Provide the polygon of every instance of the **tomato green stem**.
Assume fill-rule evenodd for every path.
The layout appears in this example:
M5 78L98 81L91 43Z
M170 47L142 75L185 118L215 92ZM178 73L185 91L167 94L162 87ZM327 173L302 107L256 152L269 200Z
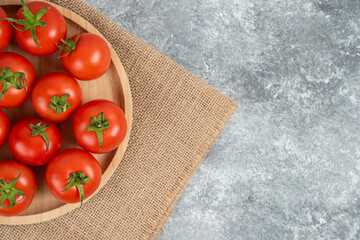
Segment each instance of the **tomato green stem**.
M80 171L76 173L74 172L72 172L70 176L65 182L65 183L69 182L69 183L65 189L62 191L64 192L75 186L78 189L81 201L81 205L83 204L84 196L84 192L83 185L84 185L90 181L89 177L85 175L82 171Z
M80 31L79 31L76 39L75 42L71 38L66 41L62 39L61 38L61 42L64 44L63 46L59 45L56 46L61 50L69 51L64 55L59 57L59 58L68 56L70 53L76 49L76 45L79 39L80 33Z
M11 23L14 28L19 31L25 31L30 30L31 33L34 41L37 45L41 48L41 47L38 42L36 31L37 26L44 27L46 27L46 23L40 19L45 15L45 13L48 11L49 7L44 7L41 9L34 15L30 10L24 1L25 0L21 0L24 12L23 13L25 19L4 18L1 19L7 20ZM15 23L19 25L23 25L23 29L20 29L13 24L14 23Z
M27 90L27 83L26 74L22 72L18 72L14 73L7 67L5 67L1 70L0 75L0 83L4 84L3 85L3 88L1 93L0 96L0 100L10 88L11 87L13 87L19 90L23 89L25 85L25 89ZM22 80L23 78L23 82Z
M20 190L15 188L15 186L17 181L20 177L22 172L20 172L19 175L8 184L6 183L4 179L0 179L0 207L6 209L11 208L15 206L16 202L19 202L24 199L25 195L25 193L24 192ZM10 203L10 205L7 205L3 206L4 201L8 199ZM19 195L23 197L20 200L16 201L16 195Z
M56 111L57 114L59 114L62 112L66 112L67 108L69 108L69 110L72 106L71 105L67 100L70 96L69 94L64 94L64 95L60 97L55 95L51 98L51 102L49 105L50 108Z
M109 126L109 121L106 119L104 119L104 114L103 112L99 114L97 118L96 117L92 117L91 120L91 125L90 123L87 127L87 131L95 131L100 145L100 149L102 148L103 142L103 130L109 129L110 125Z
M46 144L47 149L46 152L48 152L49 146L49 140L47 135L45 131L46 129L50 127L50 124L48 124L41 126L41 121L38 121L35 125L31 124L30 124L29 128L30 127L32 131L31 136L35 136L40 135L44 140Z

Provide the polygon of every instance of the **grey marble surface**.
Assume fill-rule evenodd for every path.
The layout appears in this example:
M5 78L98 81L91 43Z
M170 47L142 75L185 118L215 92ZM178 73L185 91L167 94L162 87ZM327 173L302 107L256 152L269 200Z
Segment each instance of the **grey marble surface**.
M197 76L228 96L240 102L239 108L214 147L191 181L177 205L176 209L159 240L260 239L360 239L360 147L359 143L360 65L360 2L356 0L191 0L85 0L90 4L123 27L180 64Z

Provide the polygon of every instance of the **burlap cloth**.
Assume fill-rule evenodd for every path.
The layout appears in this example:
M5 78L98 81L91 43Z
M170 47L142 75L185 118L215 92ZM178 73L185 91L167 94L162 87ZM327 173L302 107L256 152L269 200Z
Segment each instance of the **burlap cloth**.
M112 45L120 57L128 76L132 90L134 113L132 133L128 148L124 158L116 172L102 190L83 206L63 216L47 222L31 225L9 226L0 225L0 239L131 239L155 239L162 230L184 188L222 130L225 123L236 108L236 103L192 75L174 62L132 35L80 0L50 0L72 10L86 19L96 27L107 39Z

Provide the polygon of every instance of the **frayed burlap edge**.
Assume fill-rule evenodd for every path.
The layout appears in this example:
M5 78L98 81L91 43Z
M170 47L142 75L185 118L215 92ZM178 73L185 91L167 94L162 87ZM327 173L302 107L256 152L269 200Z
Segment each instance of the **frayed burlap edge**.
M156 239L164 230L166 223L170 217L174 212L176 204L191 179L199 167L205 159L208 153L212 147L216 142L221 133L225 127L226 124L234 113L238 105L237 101L232 103L225 110L229 112L223 116L223 119L219 119L217 125L209 135L207 138L208 139L199 150L196 156L200 157L200 160L198 162L194 161L194 164L180 177L181 181L179 188L171 189L174 191L170 193L167 199L168 203L169 203L161 214L161 218L157 222L156 226L151 234L149 239Z

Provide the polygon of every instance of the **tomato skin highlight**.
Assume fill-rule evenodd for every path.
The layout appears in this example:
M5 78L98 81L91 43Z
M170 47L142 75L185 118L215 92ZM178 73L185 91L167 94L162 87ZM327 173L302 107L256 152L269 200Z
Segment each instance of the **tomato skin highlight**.
M12 37L13 31L13 29L11 25L8 21L4 20L0 20L0 51L4 50L5 48L9 43ZM6 18L10 17L8 15L3 8L0 7L0 18Z
M42 118L48 121L53 122L62 122L69 119L76 111L80 106L82 102L82 91L80 86L75 79L68 75L63 73L55 72L57 73L51 73L44 76L36 83L32 92L31 98L33 107L37 114ZM55 95L60 97L68 93L71 96L66 101L71 104L71 108L67 108L66 112L62 112L57 114L55 110L50 108L51 98Z
M71 52L68 56L64 56L69 52L66 50L62 50L61 53L61 61L64 68L67 72L75 78L79 80L91 80L96 79L100 77L106 72L110 65L111 59L110 49L107 43L104 39L97 35L89 33L81 33L79 37L78 41L76 45L76 49ZM75 42L78 35L74 35L71 39Z
M109 152L117 148L125 138L127 130L127 124L125 116L123 112L118 105L110 101L100 99L91 101L85 104L79 108L74 117L73 124L73 129L76 140L81 147L86 150L92 153L104 153ZM88 125L91 124L91 118L96 117L103 112L105 119L109 120L109 129L103 130L103 145L101 149L99 141L95 132L87 130Z
M28 165L33 166L39 166L47 164L54 155L58 153L61 147L61 141L62 141L60 132L57 127L53 124L49 122L36 118L30 118L19 121L13 127L10 132L9 139L9 147L11 152L16 159ZM49 140L49 147L48 152L45 140L39 135L35 136L31 136L32 131L29 126L31 124L35 125L39 121L41 121L42 125L48 124L51 126L45 130Z
M100 184L102 175L102 171L98 162L91 154L83 150L79 149L69 149L55 156L49 163L46 170L45 177L46 182L49 189L54 196L59 200L65 203L76 203L80 202L80 197L79 192L75 186L70 188L69 190L64 191L68 183L65 182L70 176L72 172L76 173L82 171L85 175L89 177L90 181L83 185L84 193L84 199L88 198L91 195L96 191Z
M11 126L10 123L9 119L5 113L0 109L0 147L3 146L6 141L7 141Z
M46 27L37 26L36 31L38 42L41 47L37 46L31 34L30 30L22 31L15 30L15 37L20 47L27 52L33 55L38 56L46 56L52 54L58 50L56 44L61 45L61 39L65 39L67 31L67 26L64 18L60 12L53 6L45 2L35 1L27 4L28 7L33 14L37 13L40 10L44 7L49 7L49 8L45 15L40 19L46 23ZM23 8L21 8L15 16L15 19L24 19ZM18 28L22 30L23 26L15 23L14 25Z
M24 164L17 161L0 161L0 179L4 179L6 183L9 183L18 176L21 171L20 177L16 183L15 188L20 190L25 193L24 199L16 203L14 207L10 208L4 209L0 207L0 216L9 217L18 215L25 211L30 205L33 199L37 189L37 180L35 175L29 167ZM4 206L9 205L9 201L5 199L5 202L1 205ZM15 200L20 200L22 196L17 196Z
M15 53L5 52L0 54L0 71L5 67L10 68L13 73L17 72L21 72L25 73L27 80L27 91L24 86L24 88L20 90L13 87L11 87L0 100L0 107L7 108L12 108L17 107L23 104L30 95L31 91L36 80L36 73L34 68L30 62L24 57ZM0 93L3 89L4 84L0 83ZM23 77L21 81L24 81Z

